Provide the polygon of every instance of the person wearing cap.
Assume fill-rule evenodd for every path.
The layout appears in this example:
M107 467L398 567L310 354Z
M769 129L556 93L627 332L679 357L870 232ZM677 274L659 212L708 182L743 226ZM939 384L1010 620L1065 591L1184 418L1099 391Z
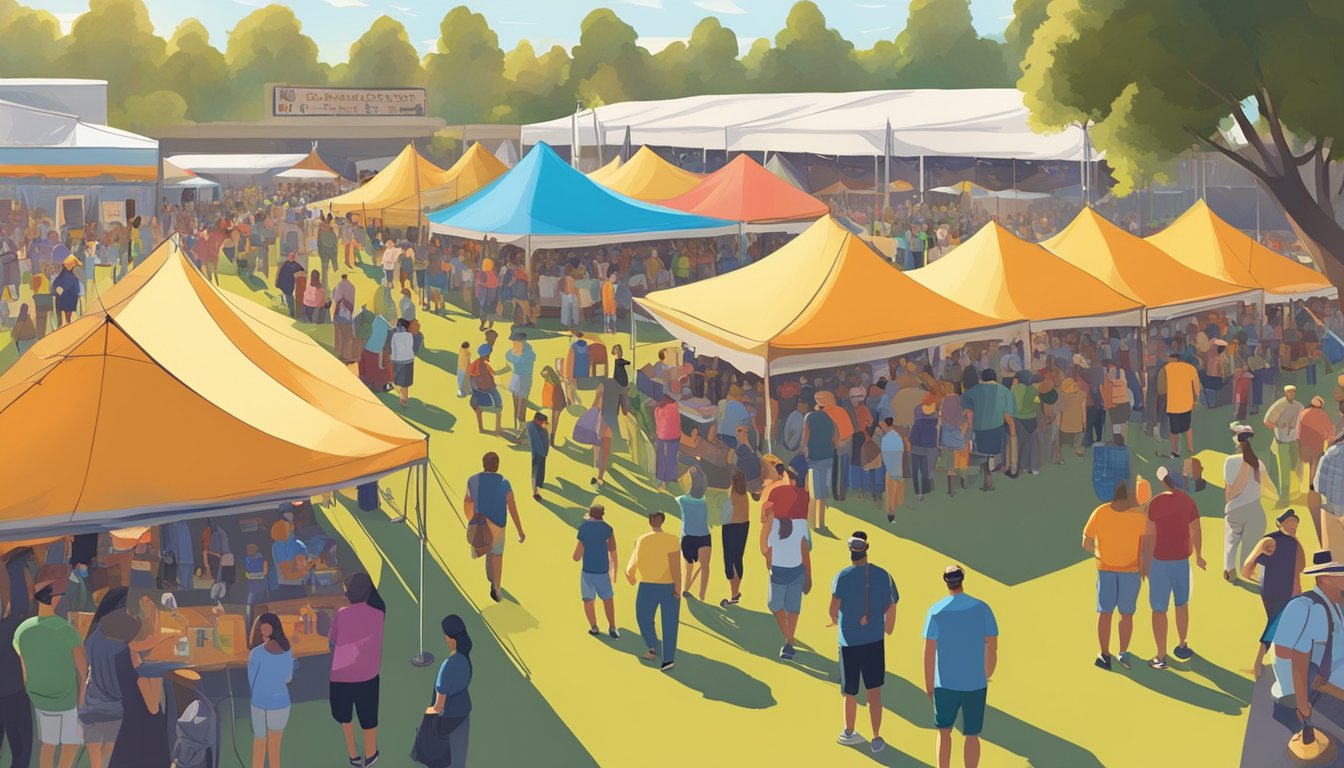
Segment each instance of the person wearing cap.
M981 381L961 395L962 406L968 413L974 432L972 451L982 468L983 478L982 491L993 491L991 476L993 469L991 462L1003 452L1005 443L1005 430L1011 438L1017 433L1014 420L1015 408L1011 393L1007 388L1000 385L993 370L987 369L981 373Z
M510 334L511 348L504 356L512 370L508 385L508 389L512 402L512 427L521 431L524 423L536 360L536 352L528 341L526 331L515 330Z
M1279 495L1278 504L1283 505L1291 503L1294 493L1294 485L1301 467L1299 439L1300 418L1304 410L1303 405L1296 400L1296 387L1290 384L1283 387L1283 396L1274 402L1266 412L1264 422L1265 428L1275 431L1271 449L1276 459L1276 477Z
M681 601L680 543L677 537L664 531L665 513L656 510L648 516L650 530L636 540L625 571L628 582L632 585L638 585L635 606L637 626L647 649L642 658L647 661L661 661L659 670L668 671L674 667ZM662 641L661 656L654 618L661 613Z
M1174 351L1169 354L1169 360L1159 373L1158 392L1165 395L1165 406L1170 436L1170 456L1177 459L1180 455L1178 446L1181 434L1185 435L1187 451L1190 455L1194 454L1191 418L1193 409L1200 395L1200 382L1198 372L1193 365L1183 360L1180 352Z
M1224 579L1234 584L1238 565L1248 556L1254 541L1264 534L1267 524L1262 498L1264 491L1275 492L1274 485L1263 463L1256 454L1252 445L1253 429L1248 425L1233 423L1231 427L1238 452L1224 461L1225 501Z
M1338 646L1339 633L1344 627L1344 547L1344 532L1338 519L1325 520L1327 549L1315 552L1311 564L1302 574L1315 577L1315 588L1290 599L1279 614L1273 632L1274 657L1273 662L1275 681L1271 690L1279 701L1295 707L1298 717L1304 720L1312 715L1313 690L1322 682L1344 687L1344 653L1336 652L1330 646ZM1318 680L1317 675L1324 675L1325 681Z
M484 433L482 411L488 408L495 412L495 423L494 432L499 433L501 429L502 400L499 394L490 360L492 349L491 344L482 344L477 351L477 358L469 365L468 372L471 382L471 406L475 414L478 426L478 432Z
M1149 577L1149 595L1156 654L1149 662L1149 666L1158 670L1166 668L1167 630L1167 612L1171 602L1175 602L1176 623L1179 642L1172 652L1181 660L1192 658L1193 652L1188 645L1190 584L1191 576L1189 558L1193 554L1200 569L1204 570L1207 564L1202 554L1202 533L1197 505L1191 497L1177 487L1177 483L1166 468L1160 466L1156 472L1157 481L1166 487L1148 502L1146 533L1144 538L1143 565Z
M546 462L551 446L551 437L549 433L547 424L549 420L545 413L538 410L527 424L524 431L527 436L531 461L531 480L532 496L534 500L541 501L540 489L544 486L546 472Z
M844 704L844 727L838 739L842 745L862 744L863 738L856 733L857 697L861 683L866 692L872 735L870 747L873 753L881 752L886 745L880 734L883 713L881 691L885 675L885 638L894 631L899 593L893 579L886 570L869 562L869 539L864 531L857 531L846 540L852 564L839 571L833 581L829 611L830 626L838 626L841 667L841 687Z
M295 317L296 306L295 301L295 291L297 283L297 276L303 273L305 266L297 261L297 252L291 251L287 254L286 261L279 266L275 281L275 288L280 291L285 301L288 312L291 318Z
M957 564L944 568L942 579L950 594L933 605L927 613L922 633L924 640L924 691L934 704L934 725L939 734L936 757L940 767L951 766L952 730L959 713L962 718L962 731L965 738L964 763L969 768L978 767L980 756L980 739L985 713L988 682L997 665L997 643L999 632L993 611L985 602L964 593L965 570Z
M1127 670L1132 666L1128 650L1133 630L1133 617L1142 580L1145 576L1141 554L1144 550L1147 527L1147 519L1142 509L1135 504L1129 491L1129 484L1122 481L1116 485L1112 500L1097 507L1090 516L1083 530L1082 548L1094 556L1097 566L1096 608L1098 616L1097 624L1100 652L1094 662L1095 666L1108 671L1113 667L1110 651L1112 616L1118 610L1120 614L1119 631L1119 653L1116 659Z
M51 293L55 306L57 328L72 321L74 315L78 310L81 291L81 283L74 270L79 267L79 261L74 255L68 255L64 258L60 271L53 279L51 285Z
M1296 535L1299 522L1296 512L1289 508L1276 518L1277 529L1262 538L1242 565L1241 575L1247 582L1259 583L1262 602L1266 615L1266 626L1261 634L1255 661L1251 668L1253 677L1257 677L1273 638L1276 620L1286 604L1301 591L1300 576L1305 568L1305 551ZM1257 567L1261 571L1257 580Z
M22 683L36 715L40 765L47 768L57 764L59 750L59 765L65 768L73 765L84 744L77 708L84 697L84 687L88 674L88 661L80 635L66 619L56 615L52 609L52 585L48 582L37 585L33 598L38 607L38 614L21 622L13 632L12 647L22 662ZM27 761L20 758L14 765L27 765Z

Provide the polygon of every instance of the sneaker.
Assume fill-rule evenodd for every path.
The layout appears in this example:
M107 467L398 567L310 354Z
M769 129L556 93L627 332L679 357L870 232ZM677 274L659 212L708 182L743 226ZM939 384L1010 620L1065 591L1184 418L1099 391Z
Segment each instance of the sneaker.
M608 633L608 635L613 639L620 639L620 634L618 629L614 627L610 627Z
M596 637L601 635L601 633L597 626L592 626L588 632L588 634Z
M1107 654L1099 654L1094 661L1094 665L1104 670L1109 671L1112 669L1111 656Z
M643 660L653 661L657 659L657 652L653 649L648 649L642 656Z
M782 660L791 660L795 654L795 648L790 644L785 644L781 649L779 655Z
M870 746L871 752L875 754L882 752L886 745L884 739L880 737L876 737L871 741Z
M1165 658L1159 658L1155 657L1147 662L1148 666L1152 669L1157 670L1164 670L1168 668Z
M496 603L501 602L501 598L498 591L492 587L489 594L490 598Z
M538 502L540 502L543 500L541 495L539 494L541 493L537 493L533 495L533 499Z
M1124 669L1128 670L1132 669L1131 659L1132 658L1128 651L1120 653L1117 658L1118 662Z
M364 768L368 768L376 764L380 757L380 751L374 751L376 752L372 755L365 757L363 763Z
M894 523L895 518L895 514L887 514L887 519L889 523Z
M1182 660L1187 660L1191 658L1195 655L1194 651L1186 644L1180 644L1173 651L1173 655Z
M674 668L675 662L673 661L667 661L662 663L660 667L660 671L667 672Z
M854 731L846 730L841 733L837 739L838 744L849 746L857 745L863 743L864 739Z

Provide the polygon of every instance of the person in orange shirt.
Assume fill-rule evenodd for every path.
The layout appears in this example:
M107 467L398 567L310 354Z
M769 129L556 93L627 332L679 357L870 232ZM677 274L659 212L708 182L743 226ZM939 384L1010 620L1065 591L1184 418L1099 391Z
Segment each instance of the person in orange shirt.
M823 406L823 410L835 424L837 433L837 453L831 477L831 485L832 497L839 501L844 501L851 460L851 453L850 449L855 431L855 424L848 411L837 403L833 394L829 392L818 393L818 400Z
M618 277L616 270L612 269L608 271L607 279L601 284L601 300L605 333L615 333L617 317L616 284Z
M1131 658L1128 650L1133 630L1133 618L1142 581L1147 576L1141 555L1147 530L1147 518L1143 509L1133 502L1127 482L1119 482L1116 487L1112 502L1097 507L1090 516L1083 531L1082 547L1095 557L1098 569L1097 586L1098 637L1100 652L1093 664L1107 671L1111 670L1110 638L1113 612L1120 612L1119 632L1120 652L1117 659L1124 669L1131 669Z
M1201 385L1198 373L1194 366L1181 360L1179 353L1169 354L1169 361L1160 372L1159 393L1165 383L1167 419L1170 431L1170 456L1175 458L1179 457L1178 443L1181 435L1185 435L1188 453L1193 454L1193 434L1191 420L1192 413L1200 394Z

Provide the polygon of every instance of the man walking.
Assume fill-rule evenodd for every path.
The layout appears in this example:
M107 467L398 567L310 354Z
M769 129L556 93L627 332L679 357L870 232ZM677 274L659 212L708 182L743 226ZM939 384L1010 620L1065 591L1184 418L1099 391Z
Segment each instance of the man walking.
M1094 663L1097 667L1109 671L1112 667L1112 657L1109 651L1113 612L1120 612L1118 662L1126 669L1132 668L1128 651L1133 629L1133 618L1143 575L1141 568L1141 554L1147 528L1147 519L1142 510L1133 503L1126 481L1116 485L1112 501L1097 507L1088 519L1083 532L1082 547L1096 558L1098 570L1097 587L1098 636L1100 652Z
M522 544L526 538L519 516L513 492L508 481L499 474L499 456L493 452L488 452L482 456L483 471L468 478L464 504L467 519L472 520L478 513L486 517L493 534L494 542L486 556L486 571L491 586L489 595L493 601L499 602L505 540L505 529L510 516L518 532L517 537L518 543Z
M1302 404L1295 399L1296 387L1290 384L1283 387L1284 396L1275 401L1266 412L1264 426L1275 431L1270 451L1276 456L1276 475L1280 506L1290 503L1293 497L1293 483L1299 471L1300 463L1299 442L1299 426L1303 408Z
M28 619L18 626L12 643L22 662L24 686L35 710L40 747L39 764L42 768L52 768L56 763L59 748L59 768L71 768L84 744L76 708L84 701L84 687L88 672L88 664L81 637L66 619L56 616L52 609L52 587L48 584L41 586L33 596L38 605L39 615Z
M651 530L637 539L626 569L626 575L630 584L638 586L636 601L636 620L647 650L643 657L647 661L659 661L658 637L654 623L655 615L660 612L663 635L660 671L669 671L674 667L680 608L681 588L679 564L680 544L678 537L663 531L664 513L655 511L647 517Z
M882 716L881 688L885 677L885 639L894 629L899 594L890 574L869 562L869 544L866 533L858 530L847 541L852 564L839 572L833 582L829 626L839 626L841 681L844 706L844 728L837 741L845 745L858 745L864 740L855 731L857 697L861 683L865 689L872 730L870 750L879 754L886 746L880 735Z
M582 563L581 580L581 596L589 626L589 635L600 636L595 613L594 599L601 599L608 624L608 636L618 640L620 636L616 627L613 588L618 560L617 548L613 530L603 519L605 511L603 505L592 505L578 530L576 547L573 556L574 561Z
M813 411L807 414L804 420L802 439L802 454L807 461L811 492L815 503L815 518L813 528L819 531L825 531L825 512L830 494L831 478L839 447L839 433L836 425L827 414L822 403L817 403Z
M508 387L512 403L512 427L520 431L520 437L526 413L536 358L536 352L528 342L526 333L516 329L511 335L512 347L504 356L512 369Z
M297 255L296 251L290 251L287 256L287 260L278 268L275 283L275 288L280 291L285 301L288 312L291 318L295 318L295 299L296 277L304 271L304 266L297 261Z
M1296 536L1299 520L1293 509L1288 509L1276 518L1277 529L1261 539L1257 546L1242 565L1241 574L1247 582L1256 583L1256 569L1260 568L1260 593L1266 616L1266 628L1261 637L1255 662L1251 667L1252 675L1257 678L1263 662L1264 654L1268 651L1279 614L1287 603L1300 592L1300 576L1305 568L1305 552Z
M531 468L532 496L534 500L541 501L540 489L545 483L546 462L551 445L547 426L549 418L539 410L528 424L526 430L531 458Z
M1169 361L1163 368L1159 376L1159 391L1166 394L1166 408L1170 437L1170 456L1177 459L1180 455L1178 447L1180 435L1184 434L1186 439L1187 453L1194 455L1191 416L1201 388L1198 372L1193 365L1184 361L1178 352L1173 351L1169 356Z
M950 565L945 570L942 578L950 594L929 608L924 627L924 690L934 704L934 722L938 733L937 759L939 768L949 768L951 762L952 728L960 712L962 718L962 731L965 738L964 763L967 768L977 768L980 757L980 739L985 711L988 681L996 669L998 629L994 614L987 604L966 594L963 587L965 572L959 565Z
M1015 410L1011 393L1008 389L998 384L996 375L992 369L985 369L981 375L981 381L961 395L963 409L968 412L974 434L972 451L982 467L984 492L993 490L991 461L1002 453L1005 445L1005 430L1010 436L1016 433L1014 418Z
M1194 655L1188 644L1190 581L1189 558L1193 552L1200 570L1206 569L1206 562L1202 554L1202 537L1198 509L1192 498L1179 488L1165 467L1158 467L1156 476L1166 489L1152 498L1148 505L1143 562L1150 579L1149 594L1156 654L1148 663L1152 669L1166 669L1167 629L1167 612L1170 602L1174 597L1177 629L1179 642L1172 652L1178 659L1187 660Z
M332 271L336 269L339 245L339 240L337 232L333 224L332 214L328 214L324 217L319 217L319 227L316 240L320 263L321 273L324 284L328 284L328 268Z

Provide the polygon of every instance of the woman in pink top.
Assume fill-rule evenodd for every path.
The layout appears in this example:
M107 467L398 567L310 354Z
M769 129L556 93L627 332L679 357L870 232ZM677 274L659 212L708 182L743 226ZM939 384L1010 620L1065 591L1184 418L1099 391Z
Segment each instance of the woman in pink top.
M657 487L660 492L668 482L675 482L678 477L678 456L681 434L681 417L677 403L669 395L664 395L660 402L654 409L655 433L655 472L658 483Z
M323 320L322 311L326 303L326 294L322 284L321 275L318 270L313 270L311 274L303 296L304 315L307 322L320 324Z
M329 699L332 716L342 726L351 766L372 766L378 761L377 737L379 694L379 680L386 606L367 573L354 573L346 579L344 587L350 606L340 609L333 620L328 637L332 651L332 665L329 688ZM357 754L352 721L356 713L363 733L364 757Z

